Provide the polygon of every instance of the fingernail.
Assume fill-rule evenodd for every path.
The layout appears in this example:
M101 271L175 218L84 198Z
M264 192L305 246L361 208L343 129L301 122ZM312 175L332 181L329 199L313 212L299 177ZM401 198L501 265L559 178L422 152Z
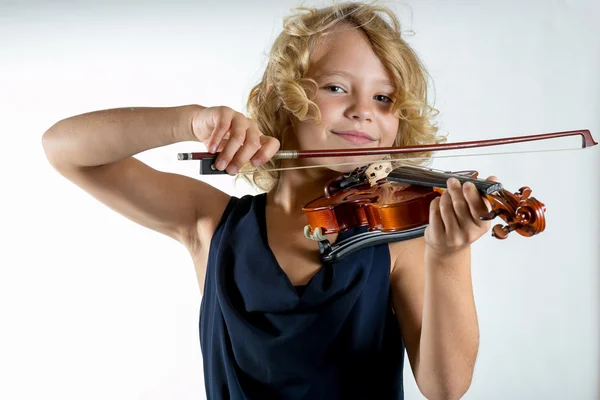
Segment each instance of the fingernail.
M458 183L458 180L457 179L452 177L453 178L449 178L447 183L448 185L449 186L454 185Z
M209 152L214 153L216 152L217 148L217 146L216 145L212 145L209 150Z
M232 175L237 173L238 169L236 166L230 166L228 170L229 173L232 174Z
M227 163L223 160L221 160L217 162L216 167L219 170L223 170L225 168L226 164Z
M260 160L251 160L251 164L255 167L259 166L261 164Z

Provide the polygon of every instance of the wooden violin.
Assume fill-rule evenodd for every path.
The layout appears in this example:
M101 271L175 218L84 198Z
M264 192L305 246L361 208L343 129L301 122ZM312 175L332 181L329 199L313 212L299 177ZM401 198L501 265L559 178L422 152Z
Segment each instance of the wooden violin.
M526 238L544 231L546 225L544 204L531 196L531 188L522 186L515 194L503 189L502 183L478 179L477 171L443 172L407 165L393 169L390 161L382 161L360 167L349 173L342 174L328 182L324 188L324 195L303 206L308 222L304 230L305 237L318 241L322 262L333 262L359 249L377 244L405 240L422 236L428 224L430 203L446 189L446 182L451 176L463 183L472 182L481 194L489 201L491 208L487 215L482 216L481 220L491 220L498 216L505 221L505 225L499 224L492 228L492 236L504 240L510 232L515 231ZM382 155L490 146L578 135L582 137L582 148L597 145L588 129L564 132L467 142L416 146L363 149L344 149L305 151L287 150L279 151L274 158L279 159L338 156ZM214 168L213 163L218 154L206 153L178 153L178 160L201 160L200 174L226 173ZM356 228L365 228L367 230L332 245L327 238L328 234L339 233Z
M447 181L451 176L462 182L472 182L478 190L490 202L491 208L487 215L481 217L482 220L493 220L497 215L505 221L507 225L497 224L492 230L492 236L504 240L512 230L528 238L545 230L545 205L531 196L531 188L523 187L516 193L512 193L502 188L501 183L477 179L477 171L466 171L451 173L439 172L418 167L404 166L394 169L388 163L383 162L360 168L331 180L325 187L325 195L306 204L303 208L308 220L304 233L307 238L319 241L322 262L333 262L363 247L384 243L405 240L423 235L428 224L430 203L445 190ZM338 233L367 226L368 231L360 233L333 245L327 239L327 234Z

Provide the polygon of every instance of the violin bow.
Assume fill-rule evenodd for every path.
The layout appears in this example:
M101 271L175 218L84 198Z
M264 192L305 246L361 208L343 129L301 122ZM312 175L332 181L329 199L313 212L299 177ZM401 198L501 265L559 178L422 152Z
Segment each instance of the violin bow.
M419 145L396 147L384 147L360 149L336 149L314 150L281 150L276 153L273 158L279 160L288 159L355 156L384 155L437 151L465 149L481 147L504 145L524 142L528 142L572 136L581 136L582 140L581 148L586 148L594 146L598 144L593 138L589 130L585 129L583 130L577 130L521 136L514 137L450 143ZM201 160L200 174L223 174L227 172L217 170L213 165L214 160L218 155L218 153L201 152L191 152L189 153L178 153L178 160Z

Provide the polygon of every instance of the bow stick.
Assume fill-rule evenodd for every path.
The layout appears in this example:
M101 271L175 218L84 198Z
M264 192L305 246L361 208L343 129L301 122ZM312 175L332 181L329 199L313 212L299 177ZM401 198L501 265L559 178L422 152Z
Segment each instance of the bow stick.
M551 139L570 136L582 136L582 142L581 148L587 148L597 145L589 130L578 130L550 133L504 138L438 144L418 145L399 147L386 147L355 149L298 150L280 150L274 155L273 159L292 159L307 158L352 156L385 155L462 149L502 145ZM217 153L201 152L193 152L189 153L178 153L178 160L201 160L200 174L223 174L227 172L216 170L213 165L214 160L218 155Z

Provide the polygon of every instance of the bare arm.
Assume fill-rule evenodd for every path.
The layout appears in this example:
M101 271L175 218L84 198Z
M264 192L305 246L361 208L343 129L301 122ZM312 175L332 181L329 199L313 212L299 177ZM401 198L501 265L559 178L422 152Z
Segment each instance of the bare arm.
M103 110L91 112L64 119L56 123L43 135L42 142L49 161L56 167L93 167L113 163L150 149L184 141L198 141L191 130L191 122L194 113L205 108L197 105L187 106L159 108L147 107L134 107Z
M478 350L479 336L477 317L473 295L470 271L470 249L466 249L452 257L439 258L426 248L424 240L421 238L403 243L402 254L398 259L391 277L391 286L394 309L400 325L403 338L415 379L420 390L428 399L457 399L463 396L470 385Z
M221 215L229 196L203 182L180 175L160 172L131 157L146 150L183 141L198 141L192 129L193 116L205 108L195 105L177 107L157 108L124 108L96 111L75 116L59 121L44 133L42 141L49 162L62 175L112 209L139 224L162 233L189 246L198 247L197 224L207 220L215 220Z
M462 397L471 385L479 344L479 329L471 278L471 245L490 229L490 221L480 219L489 212L489 203L471 183L462 184L452 177L447 183L447 190L430 204L429 224L423 237L399 244L403 249L395 249L395 253L401 254L394 263L394 268L390 279L394 306L416 381L422 393L430 399ZM488 180L497 181L494 176Z

